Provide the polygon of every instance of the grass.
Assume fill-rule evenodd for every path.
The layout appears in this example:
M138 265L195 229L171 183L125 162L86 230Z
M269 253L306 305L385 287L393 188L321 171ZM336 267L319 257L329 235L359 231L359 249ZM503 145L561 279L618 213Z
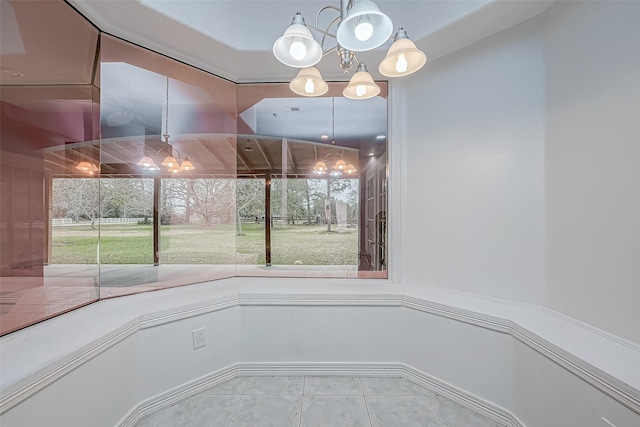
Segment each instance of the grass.
M257 265L265 263L264 244L265 235L264 224L242 224L243 235L237 235L235 225L217 225L210 227L195 225L181 225L161 226L160 257L161 264L250 264ZM99 230L93 230L87 225L61 226L53 227L52 260L54 264L92 264L97 262L99 241L100 264L153 264L153 242L151 225L124 224L103 224ZM278 225L272 229L272 265L290 265L298 261L305 265L357 265L358 231L354 228L339 232L326 232L326 226Z

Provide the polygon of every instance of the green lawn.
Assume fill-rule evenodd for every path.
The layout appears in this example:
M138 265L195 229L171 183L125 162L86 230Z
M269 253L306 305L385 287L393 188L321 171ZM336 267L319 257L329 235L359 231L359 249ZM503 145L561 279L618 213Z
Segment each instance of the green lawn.
M161 226L161 247L160 260L162 264L264 264L264 224L242 224L243 235L237 235L235 225L217 225L210 227L195 225L183 225ZM87 225L61 226L53 227L52 260L54 264L96 264L98 251L98 239L100 243L100 263L105 264L153 264L152 225L122 224L103 224L99 230L93 230ZM356 227L344 232L326 232L326 226L278 225L272 229L272 265L289 265L299 261L306 265L357 265L358 233Z

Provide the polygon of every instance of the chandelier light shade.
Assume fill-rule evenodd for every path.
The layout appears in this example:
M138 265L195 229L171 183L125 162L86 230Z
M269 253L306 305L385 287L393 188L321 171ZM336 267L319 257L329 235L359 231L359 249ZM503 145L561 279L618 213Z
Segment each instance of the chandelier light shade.
M188 158L188 156L186 156L185 159L180 166L181 170L187 171L191 171L196 169L195 168Z
M143 156L137 163L137 165L145 167L149 167L152 164L154 164L154 162L150 157L146 156Z
M340 159L341 160L338 160L334 166L334 169L341 170L341 171L345 169L347 165L346 164L344 160Z
M375 49L385 43L390 37L393 31L393 24L390 18L380 10L376 4L371 0L355 0L355 4L347 11L347 16L342 18L336 33L336 38L339 45L348 50L357 52Z
M349 164L344 168L344 172L347 174L353 174L357 172L356 168L352 165L354 164Z
M94 164L86 161L82 161L77 164L75 168L86 174L90 175L94 175L94 173L99 171L99 168Z
M295 93L302 96L312 97L324 95L328 90L328 84L323 80L319 71L314 67L308 67L300 70L295 78L290 83L290 89Z
M142 166L144 170L155 171L155 170L159 170L159 167L157 166L152 158L148 156L143 156L137 163L137 165Z
M313 169L313 173L315 174L319 174L319 175L327 173L328 169L326 165L323 161L317 161Z
M291 67L300 68L312 67L322 59L323 53L321 45L314 39L310 31L305 24L304 19L301 13L297 12L293 19L292 24L287 28L282 36L276 40L273 46L273 52L275 57L282 63Z
M406 31L401 26L395 36L395 40L389 49L386 58L379 64L379 72L383 75L389 77L402 77L414 73L424 66L427 59L425 54L417 48L415 44L409 39Z
M161 165L169 168L173 168L175 166L179 166L179 164L178 162L172 154L170 154L162 161Z
M376 96L380 93L380 87L375 84L372 77L368 72L364 63L362 63L358 66L358 70L352 77L348 85L343 92L344 96L351 99L367 99Z

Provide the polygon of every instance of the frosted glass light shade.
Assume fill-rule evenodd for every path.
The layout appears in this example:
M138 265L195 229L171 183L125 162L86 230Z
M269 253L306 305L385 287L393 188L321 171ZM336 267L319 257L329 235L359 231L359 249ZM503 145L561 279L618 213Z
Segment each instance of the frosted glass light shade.
M352 165L354 164L349 164L345 167L344 172L347 174L352 174L357 172L356 168Z
M282 63L288 66L298 68L303 68L310 67L318 63L322 57L322 48L318 42L314 39L310 31L305 25L302 15L298 12L294 17L291 25L287 28L282 36L276 40L273 46L273 52L275 57Z
M337 161L334 167L334 169L343 170L345 169L347 165L345 161L341 159Z
M161 165L164 166L171 168L178 165L178 161L171 155L169 155L162 161Z
M303 96L314 97L324 95L328 90L328 84L323 80L319 71L314 67L308 67L300 70L295 78L290 83L290 89L295 93ZM312 91L307 90L312 88Z
M98 167L92 163L85 161L80 161L76 167L76 169L80 170L81 172L86 173L92 176L95 172L100 171Z
M315 165L313 169L313 173L318 174L323 174L327 172L328 170L327 166L326 165L323 161L318 161Z
M154 164L154 162L150 157L146 156L143 156L136 164L145 167L147 167L153 164Z
M411 74L423 67L426 62L426 55L416 47L416 46L409 38L403 38L395 41L389 49L387 55L382 61L379 66L379 72L383 75L389 77L399 77Z
M348 85L343 91L344 96L351 99L368 99L378 95L380 92L380 88L375 83L362 62L358 68L358 72L355 73L351 79Z
M190 161L188 157L186 157L182 164L180 166L181 169L185 171L195 170L195 168L191 162Z
M357 0L356 2L347 13L347 17L340 22L336 33L336 37L339 45L348 50L357 52L375 49L385 43L389 38L393 31L393 24L390 18L380 10L376 4L371 0ZM362 23L362 18L366 18L367 23L370 23L373 27L373 32L370 37L364 40L360 40L356 35L356 27Z

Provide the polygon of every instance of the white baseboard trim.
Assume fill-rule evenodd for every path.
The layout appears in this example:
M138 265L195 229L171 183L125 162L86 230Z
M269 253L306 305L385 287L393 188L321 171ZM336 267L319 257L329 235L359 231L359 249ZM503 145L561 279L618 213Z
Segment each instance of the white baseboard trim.
M185 399L238 376L346 376L369 377L403 377L436 394L440 395L508 427L525 427L523 423L514 415L502 408L485 401L469 393L405 364L397 363L293 363L242 363L233 365L190 382L142 402L130 411L119 423L118 427L133 427L144 418L159 410L169 407Z
M237 365L232 365L212 373L160 394L140 403L135 407L119 422L118 426L123 427L132 427L145 417L157 411L170 406L194 395L239 376L237 373Z
M0 415L62 378L67 374L140 330L196 316L240 306L346 306L395 307L415 310L506 334L521 342L640 415L640 391L614 376L602 370L508 318L497 317L448 304L444 304L422 298L400 294L296 294L292 293L274 294L238 293L154 313L145 314L117 328L110 333L70 354L3 392L0 398ZM242 365L245 371L238 371L238 366L233 367L231 373L224 370L221 379L214 375L197 381L203 381L203 389L233 375L258 375L248 369L260 370L258 365ZM331 369L322 365L318 374L328 375L339 370L336 365ZM310 369L302 363L300 372L309 375ZM378 365L375 375L384 375L384 370ZM350 366L344 368L360 375L366 375L366 370L359 374ZM568 322L560 317L554 317L554 322ZM290 363L286 369L293 369L298 365ZM270 372L278 371L273 365L269 365ZM155 405L162 405L164 401L159 398ZM634 353L631 362L639 359ZM408 369L403 375L412 375ZM629 351L633 352L633 348L626 346ZM451 400L456 400L455 395L451 395ZM445 395L444 389L440 392Z

